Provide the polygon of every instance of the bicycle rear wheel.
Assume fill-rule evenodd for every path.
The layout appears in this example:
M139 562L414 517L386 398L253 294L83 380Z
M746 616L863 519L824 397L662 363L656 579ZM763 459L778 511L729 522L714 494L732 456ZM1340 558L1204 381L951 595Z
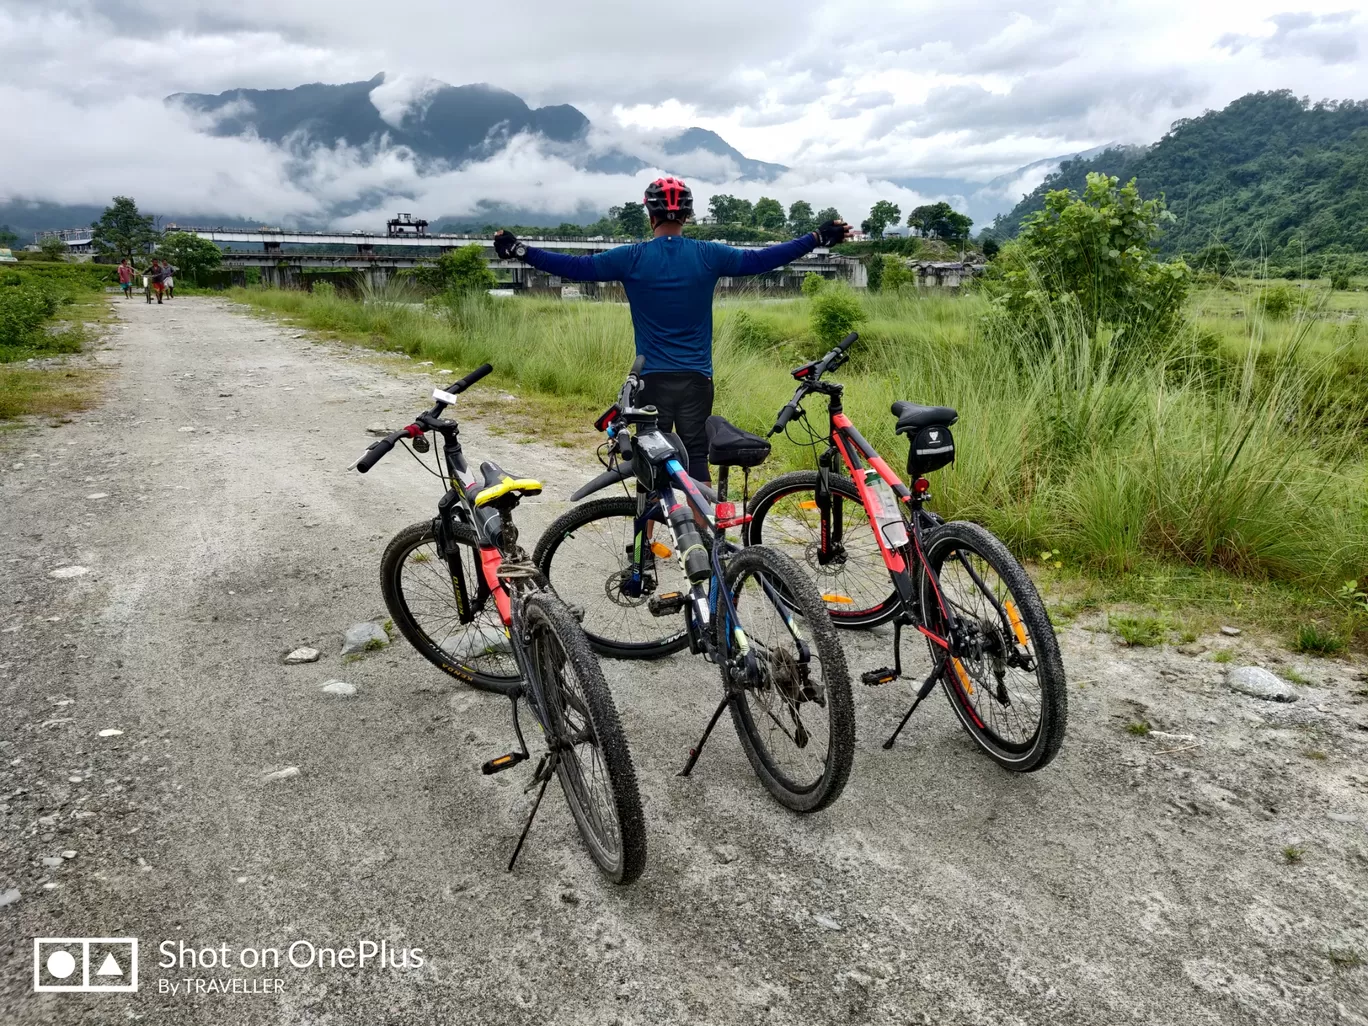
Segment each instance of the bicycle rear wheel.
M545 530L534 549L533 561L563 600L584 610L583 628L593 648L602 654L620 659L655 658L681 650L687 643L687 632L681 614L656 617L649 610L650 597L671 592L687 593L690 588L673 552L670 532L658 513L651 519L654 524L652 550L646 551L641 583L630 581L635 541L636 500L625 495L591 501L566 512Z
M733 596L739 621L720 642L726 657L722 676L735 675L742 694L731 703L733 722L750 763L766 788L783 806L800 813L815 812L831 804L840 795L853 765L854 715L848 668L837 635L815 586L792 559L767 547L754 545L733 554L726 568L726 585ZM743 676L747 653L755 655L759 680L746 685ZM721 608L715 623L723 630Z
M563 602L548 592L530 596L524 607L530 664L540 683L548 738L558 751L557 772L580 835L593 861L611 881L624 885L639 877L645 865L646 845L644 821L633 763L614 703L584 632Z
M898 612L899 601L855 485L848 478L831 475L833 519L840 517L842 538L834 559L823 566L819 560L821 541L821 518L816 499L817 471L800 471L781 475L765 484L752 498L747 511L753 517L746 529L747 544L764 544L791 557L812 578L834 624L845 629L868 628L886 622Z
M431 520L413 524L398 533L386 548L381 564L381 586L385 602L396 627L421 655L448 674L480 690L509 694L520 685L521 675L492 595L483 585L477 540L472 527L454 523L452 540L461 569L461 583L438 546Z
M943 524L927 534L923 542L926 557L939 582L939 595L927 573L921 573L921 602L927 628L946 637L946 607L960 620L960 637L953 639L955 655L946 661L940 681L960 722L988 756L1011 771L1028 772L1045 767L1060 750L1066 726L1067 702L1065 675L1057 641L1047 610L1025 570L996 537L978 524L957 521ZM933 644L932 658L940 658L944 652Z

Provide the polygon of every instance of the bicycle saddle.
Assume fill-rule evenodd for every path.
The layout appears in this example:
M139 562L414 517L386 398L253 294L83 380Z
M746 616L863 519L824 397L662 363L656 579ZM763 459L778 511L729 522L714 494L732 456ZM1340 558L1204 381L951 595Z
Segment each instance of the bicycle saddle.
M493 461L481 462L480 469L484 478L484 487L476 496L474 501L476 506L482 506L511 493L517 498L529 495L541 494L542 482L528 478L514 478Z
M708 458L710 464L716 466L730 466L753 467L763 463L770 453L771 445L766 439L744 431L717 415L707 417L706 430L709 445Z
M895 401L891 407L891 414L897 418L896 433L908 433L930 425L949 426L957 421L958 415L955 409L942 406L925 406L906 401Z

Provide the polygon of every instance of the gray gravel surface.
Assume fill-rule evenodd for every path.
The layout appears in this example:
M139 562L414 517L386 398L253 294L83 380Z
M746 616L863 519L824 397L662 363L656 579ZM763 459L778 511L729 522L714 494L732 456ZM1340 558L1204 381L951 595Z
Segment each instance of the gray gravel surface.
M387 538L434 508L436 483L398 451L365 478L348 471L376 421L399 422L426 405L432 370L310 341L211 299L182 298L161 307L121 303L105 357L113 366L98 407L57 429L33 425L0 438L0 1023L816 1023L1367 1023L1368 935L1368 686L1344 660L1296 664L1310 683L1294 707L1232 693L1207 649L1236 648L1241 663L1291 659L1251 638L1214 637L1185 649L1126 650L1086 618L1062 629L1072 716L1063 754L1043 773L1016 778L976 754L939 695L922 707L894 752L878 747L907 704L907 687L856 688L859 739L854 776L838 804L813 818L793 817L761 791L725 721L692 779L674 776L720 693L716 672L683 654L659 664L605 662L637 764L650 834L647 873L629 889L604 885L581 849L564 801L552 790L515 874L503 870L527 806L524 769L486 778L479 764L511 747L506 702L467 690L424 662L401 641L347 663L336 653L349 625L385 618L376 571ZM518 511L529 541L595 467L584 452L493 434L505 402L497 375L471 399L462 423L467 452L546 481L546 493ZM139 994L34 994L33 937L139 937ZM339 950L368 942L411 951L408 968L161 968L160 946L288 949L296 940ZM885 662L879 633L845 639L855 672ZM226 987L282 980L278 994L183 993L187 977ZM281 657L302 645L321 650L320 662L285 667ZM319 690L334 677L357 687L344 702ZM1125 729L1143 719L1158 732L1145 738Z

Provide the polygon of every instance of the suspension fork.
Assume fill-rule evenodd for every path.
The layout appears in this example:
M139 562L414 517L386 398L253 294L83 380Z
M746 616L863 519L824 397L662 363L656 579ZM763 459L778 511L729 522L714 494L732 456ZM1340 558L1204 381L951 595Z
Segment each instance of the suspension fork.
M843 542L843 502L833 502L830 479L837 453L834 443L818 458L818 477L815 498L818 507L821 533L817 556L819 566L828 565Z

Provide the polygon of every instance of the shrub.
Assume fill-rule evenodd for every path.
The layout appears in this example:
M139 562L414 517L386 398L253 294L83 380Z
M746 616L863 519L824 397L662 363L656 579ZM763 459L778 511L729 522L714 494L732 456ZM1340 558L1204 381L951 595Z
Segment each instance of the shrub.
M336 294L336 286L330 282L324 281L316 281L311 287L311 292L316 296L323 298L335 298Z
M769 323L745 310L741 309L729 315L724 325L724 332L737 347L745 351L758 353L770 351L783 337Z
M883 288L888 291L895 292L914 283L914 276L902 259L896 257L886 262L883 278Z
M877 252L870 256L867 267L867 288L872 293L878 293L882 287L886 261L883 254Z
M1081 197L1066 189L1047 193L1044 208L1026 221L1016 243L1006 247L989 272L1002 280L1000 301L1015 323L1037 339L1057 333L1060 321L1079 318L1091 336L1106 328L1118 346L1141 352L1168 338L1179 325L1192 274L1183 260L1160 262L1155 254L1155 241L1164 224L1174 220L1161 199L1142 200L1134 180L1119 188L1115 177L1090 172Z
M480 244L472 244L445 251L435 262L422 265L417 269L416 278L422 287L434 293L450 293L463 294L489 290L497 285L496 275L489 269Z
M1350 285L1350 280L1348 274L1342 273L1335 273L1331 275L1331 288L1338 291L1345 291L1349 289Z
M39 247L45 259L52 261L64 261L68 253L68 246L63 240L55 236L47 236L39 243Z
M867 317L859 301L849 288L843 284L834 284L824 288L812 297L810 320L812 336L827 350L844 338L855 326Z
M822 291L827 283L826 279L821 275L815 272L807 272L804 277L801 286L801 290L804 295L811 297Z
M1304 624L1298 627L1293 647L1297 651L1310 654L1325 656L1337 654L1345 647L1344 639L1334 632L1325 630L1314 624Z
M19 284L0 288L0 349L27 347L34 342L44 322L56 312L60 301L56 292L30 284Z
M1299 296L1297 290L1291 286L1285 283L1263 289L1260 296L1264 314L1268 317L1275 319L1283 319L1292 314L1300 304Z

